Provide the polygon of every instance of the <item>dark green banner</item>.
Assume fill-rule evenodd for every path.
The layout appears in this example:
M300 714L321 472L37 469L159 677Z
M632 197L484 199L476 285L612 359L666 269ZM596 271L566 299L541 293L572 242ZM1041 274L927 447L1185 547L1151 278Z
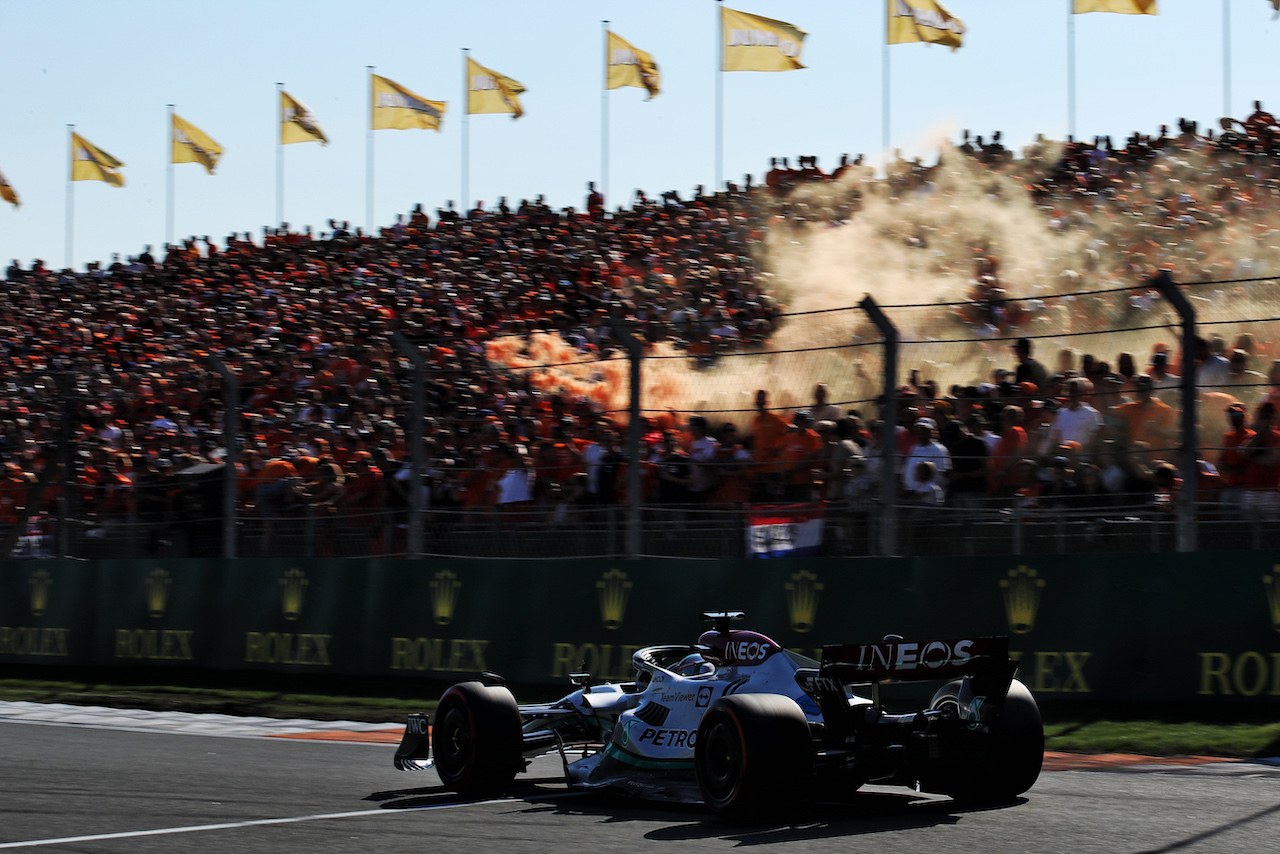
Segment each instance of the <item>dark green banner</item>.
M491 669L519 683L567 684L566 675L583 669L601 678L627 678L634 649L656 643L694 642L703 629L701 610L744 609L748 626L791 648L813 655L826 643L875 641L892 632L909 640L1009 634L1023 681L1044 700L1280 702L1280 552L1133 556L679 561L397 561L191 560L139 562L13 561L0 568L0 662L182 667L453 680Z
M95 568L81 561L6 561L0 569L0 662L39 664L92 665L95 647L93 629L99 612L94 597Z

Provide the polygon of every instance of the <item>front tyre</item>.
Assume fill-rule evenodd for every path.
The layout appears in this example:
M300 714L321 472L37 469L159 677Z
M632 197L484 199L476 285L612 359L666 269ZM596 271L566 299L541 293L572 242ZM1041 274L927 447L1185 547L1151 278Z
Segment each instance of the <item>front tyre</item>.
M446 787L468 797L483 797L501 793L523 768L521 718L515 699L507 688L484 685L478 682L465 682L449 687L441 697L431 735L431 746L439 776Z
M770 817L793 806L811 770L812 748L807 720L794 700L781 695L756 694L725 696L714 703L701 720L695 750L696 776L705 804L719 816L733 820Z

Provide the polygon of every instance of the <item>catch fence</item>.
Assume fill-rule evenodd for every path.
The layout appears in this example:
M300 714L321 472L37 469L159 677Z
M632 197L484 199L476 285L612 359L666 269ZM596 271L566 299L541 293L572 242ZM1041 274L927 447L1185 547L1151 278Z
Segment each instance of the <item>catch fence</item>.
M425 343L396 339L395 419L410 451L384 471L387 497L377 506L316 505L306 488L284 503L258 501L251 474L209 460L163 475L162 502L141 506L141 482L121 487L128 500L112 500L83 477L86 462L101 449L78 429L95 393L67 373L22 379L33 406L54 412L42 450L43 477L2 525L13 557L293 556L359 559L394 556L539 558L656 556L714 558L776 553L752 515L767 506L776 520L769 528L803 553L823 555L1109 553L1260 547L1280 529L1280 498L1249 496L1223 477L1227 404L1241 401L1252 424L1258 406L1279 392L1280 280L1268 278L1089 291L949 304L878 306L870 298L857 306L783 315L771 338L746 345L712 323L614 317L592 348L575 348L553 335L490 348L486 371L544 403L564 391L576 447L609 440L589 433L578 400L618 426L613 462L551 463L537 446L551 414L536 407L494 414L457 407L446 413L423 389L478 379L428 357ZM912 445L900 435L923 416L945 423L979 413L995 434L1007 406L1021 409L1028 438L1015 454L1000 455L991 441L980 488L963 497L951 488L942 504L923 503L900 488L902 461ZM804 410L818 421L850 419L864 453L851 459L817 455L800 474L759 455L758 391L767 393L767 411L790 423ZM661 435L667 430L683 435L691 416L702 416L715 436L729 424L743 450L697 466L675 453L681 488L665 488ZM237 382L242 366L217 362L211 368L229 402L219 439L225 460L239 460L252 441ZM1073 378L1090 380L1086 399L1102 413L1096 442L1075 448L1053 429ZM1119 407L1137 396L1134 377L1153 374L1153 396L1176 414L1170 423L1134 434ZM1025 338L1046 372L1046 386L1033 392L1016 384L1014 343ZM1185 336L1221 339L1226 364L1212 378L1182 346ZM501 476L521 468L529 494L502 501ZM518 464L495 455L495 443L516 448ZM1055 482L1055 468L1070 471L1069 489ZM1185 297L1192 314L1175 310L1176 294ZM1015 469L1029 459L1021 487ZM629 335L644 345L626 352ZM600 465L611 469L602 488Z

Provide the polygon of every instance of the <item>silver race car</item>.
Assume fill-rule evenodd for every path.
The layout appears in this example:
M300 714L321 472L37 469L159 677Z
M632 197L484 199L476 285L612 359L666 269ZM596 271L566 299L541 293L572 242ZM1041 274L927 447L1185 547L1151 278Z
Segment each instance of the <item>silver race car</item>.
M570 676L578 688L555 703L520 705L498 677L452 685L441 697L432 727L426 714L411 714L394 761L399 770L436 768L445 786L468 797L500 794L535 756L558 751L570 788L618 790L649 799L704 804L723 817L739 819L784 812L804 802L840 800L867 783L907 786L969 802L1009 802L1030 788L1039 776L1044 752L1043 724L1032 694L1013 677L1017 666L1008 656L1008 637L908 640L892 635L877 643L824 646L820 662L787 650L761 633L733 629L742 612L704 613L716 625L694 644L651 646L634 653L635 682L593 684L589 673ZM926 708L907 714L889 714L881 703L881 683L927 680L943 682Z

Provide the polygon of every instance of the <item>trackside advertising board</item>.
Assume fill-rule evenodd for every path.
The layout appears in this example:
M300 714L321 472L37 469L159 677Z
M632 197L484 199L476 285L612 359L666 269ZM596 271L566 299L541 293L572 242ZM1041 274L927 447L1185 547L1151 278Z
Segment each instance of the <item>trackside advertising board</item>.
M746 627L815 658L826 644L873 644L894 633L913 643L1007 635L1022 679L1044 703L1077 700L1280 704L1280 551L1206 554L1017 557L683 561L361 561L245 560L103 561L13 560L0 567L0 664L183 668L461 680L489 669L517 683L565 685L569 673L585 670L600 678L625 679L632 674L631 655L646 644L693 642L705 628L698 616L702 610L744 610Z

